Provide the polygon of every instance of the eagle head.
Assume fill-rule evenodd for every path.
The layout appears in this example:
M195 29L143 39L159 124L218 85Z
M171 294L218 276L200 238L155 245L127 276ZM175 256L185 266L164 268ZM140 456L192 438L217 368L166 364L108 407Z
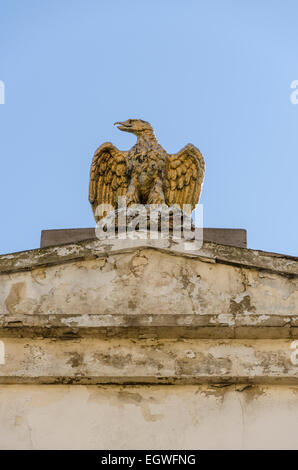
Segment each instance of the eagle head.
M139 119L128 119L128 120L121 122L115 122L114 125L118 125L117 126L119 130L132 133L138 136L143 134L147 134L154 135L154 132L152 127L149 122Z

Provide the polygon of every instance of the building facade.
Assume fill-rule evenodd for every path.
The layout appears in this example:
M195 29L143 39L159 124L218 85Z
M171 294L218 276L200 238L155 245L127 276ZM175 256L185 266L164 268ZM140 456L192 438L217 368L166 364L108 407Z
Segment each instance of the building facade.
M170 239L160 243L144 240L88 240L74 243L0 256L0 334L2 357L0 364L0 449L297 449L298 391L298 364L295 341L298 337L298 258L206 242L201 250L184 250Z

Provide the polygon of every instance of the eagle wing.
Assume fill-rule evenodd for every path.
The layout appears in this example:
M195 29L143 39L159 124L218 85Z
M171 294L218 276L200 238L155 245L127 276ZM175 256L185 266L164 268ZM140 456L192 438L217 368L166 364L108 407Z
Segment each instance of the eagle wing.
M90 173L89 196L89 200L91 204L94 215L97 207L100 204L108 204L116 208L117 206L118 197L126 194L128 184L126 156L127 152L123 152L119 150L110 142L106 142L97 149L95 153L92 161Z
M191 204L191 210L194 209L199 200L204 177L205 163L201 152L193 144L188 144L176 154L172 154L168 155L165 185L165 196L166 204L170 206L177 204L183 209L183 204Z

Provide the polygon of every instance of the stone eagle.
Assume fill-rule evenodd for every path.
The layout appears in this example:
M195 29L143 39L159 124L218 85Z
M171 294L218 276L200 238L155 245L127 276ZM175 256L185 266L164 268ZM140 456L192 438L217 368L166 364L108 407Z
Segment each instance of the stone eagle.
M183 210L183 205L188 204L194 209L199 200L204 176L205 165L203 157L199 150L192 144L188 144L176 154L168 154L157 141L152 127L148 122L138 119L130 119L123 122L115 122L119 130L132 133L137 136L137 143L128 151L120 151L110 142L103 143L96 151L93 158L90 174L89 199L94 215L98 204L109 204L117 210L118 196L126 196L127 207L133 204L165 204L169 206L178 205Z

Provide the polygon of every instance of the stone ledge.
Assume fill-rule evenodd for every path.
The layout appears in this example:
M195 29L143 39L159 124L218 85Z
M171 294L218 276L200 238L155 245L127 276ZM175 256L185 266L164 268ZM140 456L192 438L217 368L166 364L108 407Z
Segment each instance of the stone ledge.
M211 263L220 263L266 271L292 277L298 277L298 258L296 257L273 253L210 243L204 243L201 249L197 249L195 243L189 242L191 247L187 250L184 249L184 240L177 242L171 239L167 240L121 240L116 239L104 241L94 240L89 240L72 244L67 244L59 246L26 251L10 254L0 256L0 274L7 274L11 273L31 270L36 268L84 260L107 257L111 254L126 253L148 248L173 255L189 258L194 258Z
M64 341L46 339L24 340L26 339L4 339L6 364L0 365L0 383L28 383L119 384L154 384L161 383L165 384L186 383L190 384L211 383L229 384L233 383L252 384L298 384L298 367L291 362L291 341L283 340L246 340L245 342L237 340L195 340L173 341L169 340L155 341L147 339L137 341L116 339L102 340L96 338Z
M88 337L107 338L117 337L126 338L193 338L207 339L212 338L246 338L255 339L276 338L294 339L298 338L298 315L286 317L281 315L225 314L221 315L175 314L151 314L119 315L115 314L97 315L76 314L42 315L35 314L31 315L18 314L12 315L0 315L0 336L4 338L8 337L35 338L35 337L72 339Z

